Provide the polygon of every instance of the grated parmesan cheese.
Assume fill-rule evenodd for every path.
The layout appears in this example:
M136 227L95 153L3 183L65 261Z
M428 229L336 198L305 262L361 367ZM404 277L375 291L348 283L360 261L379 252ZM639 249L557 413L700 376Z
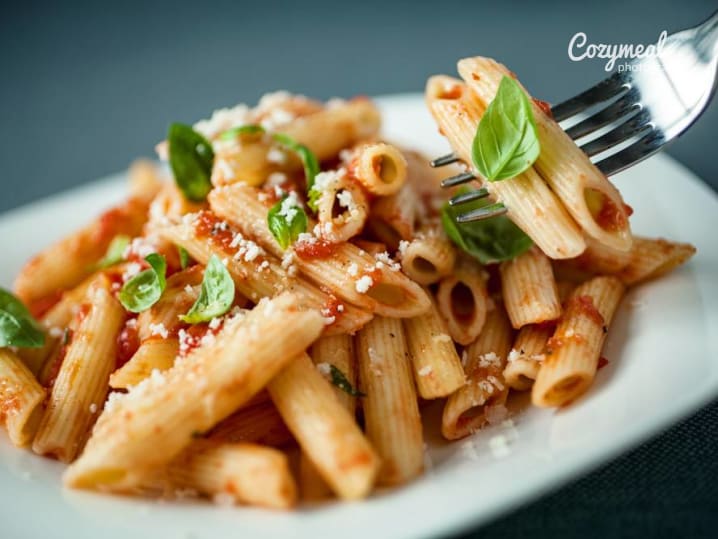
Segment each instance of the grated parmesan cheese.
M149 325L150 335L163 337L163 339L168 339L169 333L164 324L158 324L150 323Z
M371 287L374 283L371 277L367 275L364 275L355 282L355 287L356 291L363 294L367 292Z

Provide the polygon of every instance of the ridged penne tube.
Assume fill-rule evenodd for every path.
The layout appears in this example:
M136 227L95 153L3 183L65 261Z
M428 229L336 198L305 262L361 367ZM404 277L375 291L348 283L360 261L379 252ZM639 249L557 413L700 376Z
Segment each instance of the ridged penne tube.
M447 324L438 311L436 305L432 303L432 308L425 314L418 317L404 319L404 325L416 387L420 396L425 399L433 399L450 395L464 384L465 380L464 371L453 340L449 334Z
M36 380L32 373L16 355L8 349L0 348L0 423L4 422L10 441L17 447L23 447L30 443L36 431L43 413L42 405L45 399L46 391Z
M557 319L561 313L561 304L550 260L544 253L534 248L513 259L500 264L500 271L504 305L514 328L518 329L528 324L533 324Z
M407 241L414 237L415 225L417 220L420 201L418 199L413 187L405 183L398 192L392 195L378 198L372 205L368 225L372 233L392 251L396 250L402 240Z
M93 272L96 264L105 254L108 247L116 235L122 234L130 236L139 235L147 216L148 203L139 199L133 198L118 206L105 212L91 223L47 248L27 262L18 275L14 285L17 294L30 308L34 302L58 291L74 287Z
M353 388L357 388L357 375L354 357L353 340L351 335L345 334L319 338L312 346L310 356L313 362L324 376L331 379L331 365L339 370ZM300 457L299 470L299 482L301 494L304 499L316 500L326 498L331 494L331 490L310 458L303 452ZM349 393L335 386L333 390L338 399L351 415L355 414L356 398Z
M255 243L230 230L225 223L207 211L184 219L178 225L169 225L157 230L162 237L185 248L194 259L206 265L213 254L227 261L227 268L235 283L236 288L240 293L255 303L264 297L272 297L283 291L295 292L301 305L321 310L334 316L334 321L326 326L324 334L353 333L371 319L371 314L351 305L339 303L334 296L321 291L300 277L290 277L287 270L282 267L277 259L265 252ZM210 232L216 228L218 232L214 235Z
M238 442L250 442L273 447L280 447L293 440L292 436L273 403L269 401L261 404L246 405L219 423L207 433L207 437L213 440L233 443Z
M564 206L585 232L603 244L618 250L629 251L632 239L627 212L620 194L617 190L564 131L530 96L524 89L530 100L541 146L541 150L534 166L561 200ZM458 71L466 83L486 107L493 100L503 77L517 78L506 67L488 58L475 57L459 60Z
M351 243L340 243L329 249L325 256L304 258L297 253L301 240L288 250L293 264L308 278L319 285L326 287L339 297L353 304L385 316L398 317L411 317L425 312L429 305L429 299L421 287L391 265L378 260ZM278 244L267 227L267 206L258 200L256 190L246 185L236 184L212 190L209 196L210 205L215 213L235 226L244 234L278 257L287 255Z
M691 258L697 250L693 245L669 241L661 238L656 239L636 237L630 253L630 259L627 265L619 271L617 276L625 283L631 285L661 276L671 271Z
M530 389L537 376L541 363L545 357L545 349L547 341L552 335L556 326L552 324L531 324L522 327L517 335L512 348L508 356L508 360L503 372L505 383L514 390L523 391Z
M523 174L509 180L483 183L493 198L504 203L508 209L508 215L551 259L576 258L586 247L581 231L561 203L534 169L529 167ZM452 148L467 165L472 166L471 150L478 123L485 110L464 84L459 80L444 76L436 76L429 79L426 90L426 98L429 109L443 134L447 137Z
M43 315L40 321L47 330L45 334L45 342L43 346L36 348L22 348L18 350L18 355L43 385L42 373L48 361L56 352L72 320L75 313L94 278L89 277L72 289L63 292L61 299Z
M254 186L258 186L265 182L270 175L281 170L288 171L299 169L301 165L300 161L283 153L272 154L273 146L265 137L255 135L241 136L232 143L217 140L214 144L215 152L215 158L211 176L212 185L218 186L241 182ZM270 155L279 155L282 159L281 163L273 162L269 157Z
M223 500L228 499L238 503L278 509L289 509L297 503L297 488L289 468L287 457L279 450L254 444L243 443L218 445L210 441L198 441L193 443L167 466L167 477L172 487L190 489Z
M129 195L148 202L154 198L163 186L163 183L158 166L152 161L145 159L138 159L132 163L128 171L129 187Z
M192 441L194 433L207 431L259 392L276 373L317 338L323 326L322 316L315 310L299 310L297 296L286 292L270 300L263 300L248 314L241 314L228 321L212 341L195 349L165 373L153 376L124 395L108 403L79 459L66 470L63 479L66 486L80 488L98 488L115 491L127 491L137 486L155 470L164 466Z
M398 485L409 481L422 473L424 464L422 427L409 357L409 352L401 321L377 316L357 334L357 351L361 387L366 396L363 402L366 433L381 458L382 464L378 480L381 485Z
M317 218L321 236L332 243L347 241L362 231L369 212L369 205L365 194L361 187L349 179L346 174L336 174L328 173L330 177L336 178L323 189L317 205Z
M53 455L63 462L71 462L82 448L107 394L109 376L115 365L117 339L125 318L125 311L112 293L110 281L102 274L89 287L81 311L86 311L79 322L77 329L70 342L49 396L46 408L32 446L35 453Z
M207 207L206 202L193 202L188 200L182 193L174 182L165 184L152 201L149 208L149 216L144 228L145 235L154 235L156 228L166 225L168 219L178 219L187 214L199 212Z
M452 273L456 259L456 252L453 245L446 236L438 223L432 223L421 228L415 238L401 249L401 262L403 271L415 281L423 285L433 284L442 278Z
M350 176L360 183L368 192L378 196L386 196L394 194L404 185L407 175L407 165L406 160L400 151L392 145L383 143L370 143L355 148L348 168Z
M381 123L380 113L372 101L364 98L355 98L324 109L318 112L300 117L277 130L291 137L298 142L307 146L315 155L320 162L334 157L343 149L350 147L363 140L377 136Z
M508 395L508 388L502 375L512 341L512 328L502 305L498 301L493 309L489 311L485 325L480 335L466 350L464 369L467 377L467 383L447 399L442 416L442 435L449 440L459 439L471 434L487 423L502 419L505 414L502 408Z
M137 327L138 335L141 341L149 339L158 332L174 335L184 325L178 317L187 313L198 297L203 276L202 266L196 265L167 277L165 290L157 303L148 309L140 313L137 319Z
M449 332L453 340L463 345L467 345L474 341L481 331L485 322L488 305L488 298L486 288L485 278L481 269L476 263L462 258L457 264L453 274L442 279L439 283L436 295L438 310L446 321Z
M563 315L553 335L547 343L546 357L542 363L532 390L532 403L537 406L546 407L555 407L564 405L572 401L587 391L593 381L598 365L599 358L606 334L616 309L624 292L624 285L616 277L597 277L575 288L566 303Z
M303 450L335 493L343 499L356 499L366 497L372 489L379 467L379 458L349 412L338 399L328 381L320 374L306 354L302 354L292 360L268 385L268 390L277 409Z
M173 337L165 339L154 337L144 340L127 363L112 373L109 379L109 386L115 389L127 389L138 384L151 375L154 370L161 372L168 370L173 364L179 352L179 340Z

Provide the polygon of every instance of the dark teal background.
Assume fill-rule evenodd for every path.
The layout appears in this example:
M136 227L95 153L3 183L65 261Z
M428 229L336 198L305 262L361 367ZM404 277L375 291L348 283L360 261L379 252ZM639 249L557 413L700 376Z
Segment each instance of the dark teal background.
M606 76L601 61L570 62L567 53L568 41L579 30L587 33L591 42L622 43L653 43L663 29L671 31L695 24L718 8L716 0L485 2L269 2L203 2L199 0L88 2L1 2L0 21L0 212L122 169L136 156L150 155L171 121L189 122L207 116L213 109L242 101L253 102L267 90L286 89L317 97L421 91L428 74L454 72L457 58L477 54L495 57L512 68L536 96L556 103ZM718 536L718 407L714 405L678 428L570 486L471 534L476 537L679 537ZM714 105L696 126L667 151L718 189L718 106Z

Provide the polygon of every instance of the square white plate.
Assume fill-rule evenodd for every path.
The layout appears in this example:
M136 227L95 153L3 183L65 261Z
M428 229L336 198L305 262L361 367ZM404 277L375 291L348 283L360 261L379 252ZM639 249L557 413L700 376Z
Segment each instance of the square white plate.
M326 537L392 539L428 537L481 523L577 476L624 451L700 407L718 394L718 198L696 177L666 156L659 155L614 178L628 203L634 207L633 228L638 233L695 243L699 253L689 264L664 279L637 287L627 295L615 320L604 353L611 363L600 371L588 395L565 410L554 411L529 408L513 417L514 427L499 426L485 429L468 439L451 444L441 441L434 416L427 419L428 473L405 488L385 492L359 503L336 503L286 514L246 508L222 508L196 501L171 503L62 490L60 483L61 464L12 448L4 434L0 435L0 528L2 537L14 538L135 539L249 537ZM53 240L74 229L124 194L123 175L118 175L0 216L0 285L8 287L24 260ZM378 99L385 115L385 134L388 138L437 156L449 149L426 112L420 95L407 95ZM508 452L493 453L489 441L500 434L508 441Z

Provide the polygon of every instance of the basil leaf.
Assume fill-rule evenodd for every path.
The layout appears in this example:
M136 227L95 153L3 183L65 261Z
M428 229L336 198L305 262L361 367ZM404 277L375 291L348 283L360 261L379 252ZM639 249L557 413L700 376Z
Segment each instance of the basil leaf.
M528 250L533 244L531 239L505 215L467 223L460 223L456 221L457 214L490 205L490 201L484 199L467 204L461 205L461 209L445 204L442 209L441 216L443 226L449 238L459 247L467 253L476 258L483 264L499 262L513 259Z
M223 140L231 140L239 136L245 135L249 135L264 134L266 131L261 125L251 124L235 127L223 132L219 137Z
M540 144L531 105L526 95L520 87L512 78L504 76L495 97L489 105L479 123L472 147L472 157L474 164L481 175L489 181L497 181L513 178L527 169L535 162L540 152Z
M22 302L7 290L0 288L0 347L13 346L18 347L35 348L43 346L45 342L45 332Z
M124 253L130 243L131 239L128 235L116 235L108 246L105 256L97 264L97 269L104 269L114 265L122 261L124 257Z
M330 369L331 383L340 389L352 396L357 397L365 397L366 395L353 387L341 370L332 364L330 364Z
M314 181L316 176L320 170L319 164L315 155L305 146L299 143L287 135L279 133L272 135L273 139L281 145L297 153L303 163L306 182L306 186L309 196L308 205L313 211L317 211L316 203L321 193L317 195L313 195Z
M166 261L164 257L156 253L151 253L145 259L151 267L133 277L123 285L119 295L119 299L122 305L130 312L139 313L149 308L159 300L166 287Z
M169 129L168 135L170 164L176 183L183 194L188 200L198 202L204 201L212 186L210 179L214 160L214 154L211 144L200 134L193 130L191 126L179 123L173 123Z
M295 241L299 235L307 230L308 223L308 219L306 214L302 207L298 205L294 197L286 196L274 205L268 212L267 219L268 228L281 247L285 249Z
M187 250L181 246L178 246L179 257L180 261L180 267L183 271L185 269L189 266L190 260L190 256Z
M180 317L182 321L192 324L209 321L213 318L221 316L229 310L234 301L235 291L235 284L226 267L216 255L212 255L206 266L199 296L188 312Z

